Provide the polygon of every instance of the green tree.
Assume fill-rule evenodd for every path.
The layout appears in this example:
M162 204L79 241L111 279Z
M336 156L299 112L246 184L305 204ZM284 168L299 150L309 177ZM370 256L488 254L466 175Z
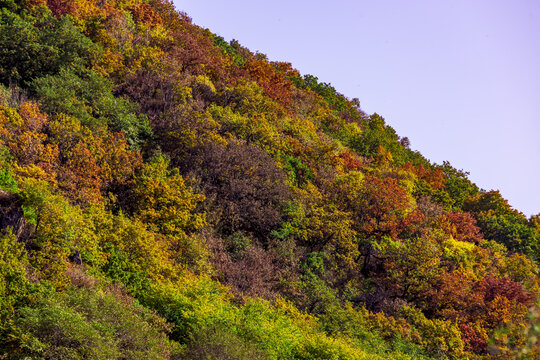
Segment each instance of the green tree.
M24 12L20 15L12 12L3 7L0 11L0 82L7 85L11 82L27 86L35 79L57 73L62 66L89 66L97 56L98 48L76 28L68 17L56 18L46 9L38 16L34 17Z

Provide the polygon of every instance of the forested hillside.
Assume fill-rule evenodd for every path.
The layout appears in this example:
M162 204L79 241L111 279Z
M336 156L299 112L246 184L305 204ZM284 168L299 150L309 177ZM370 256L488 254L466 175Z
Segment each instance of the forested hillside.
M313 75L301 74L289 63L274 62L234 41L230 42L196 25L167 0L0 0L0 359L539 359L538 335L540 331L538 263L540 259L540 215L527 219L495 191L481 190L450 164L434 164L409 147L409 139L398 136L379 114L364 114L357 99L349 99Z

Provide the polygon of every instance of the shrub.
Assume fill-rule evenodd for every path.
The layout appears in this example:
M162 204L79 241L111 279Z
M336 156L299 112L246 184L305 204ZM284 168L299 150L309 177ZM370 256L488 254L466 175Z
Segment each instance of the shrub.
M215 325L206 326L195 330L189 342L186 350L185 359L201 360L205 359L212 360L254 360L252 359L263 360L268 359L268 356L254 344L240 337L229 327L223 324L213 324Z
M156 359L168 359L172 351L177 352L179 348L168 340L167 333L170 329L169 325L161 318L134 302L123 302L111 295L83 288L78 290L70 290L64 293L53 293L43 292L32 305L21 308L17 323L32 339L25 344L26 351L29 356L37 356L50 359Z

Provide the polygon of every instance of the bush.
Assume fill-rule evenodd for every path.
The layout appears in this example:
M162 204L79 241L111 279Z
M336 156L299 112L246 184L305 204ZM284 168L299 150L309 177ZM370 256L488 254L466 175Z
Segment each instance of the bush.
M33 305L21 308L17 324L31 337L24 346L28 355L50 359L156 359L168 359L172 352L178 352L179 348L168 340L167 333L170 328L165 321L136 303L124 298L123 302L111 295L98 291L80 289L59 293L42 292Z
M212 360L251 360L255 359L260 360L268 359L268 356L254 344L240 337L232 331L230 327L222 324L215 324L210 326L206 326L196 330L192 336L187 348L185 359L201 360L205 359Z

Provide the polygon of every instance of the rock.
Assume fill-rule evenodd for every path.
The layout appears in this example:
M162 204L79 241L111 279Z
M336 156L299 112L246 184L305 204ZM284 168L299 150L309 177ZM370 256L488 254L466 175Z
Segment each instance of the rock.
M6 231L6 229L11 228L11 230L20 242L26 242L30 237L33 231L33 226L25 222L22 206L22 200L19 195L0 190L0 231Z

